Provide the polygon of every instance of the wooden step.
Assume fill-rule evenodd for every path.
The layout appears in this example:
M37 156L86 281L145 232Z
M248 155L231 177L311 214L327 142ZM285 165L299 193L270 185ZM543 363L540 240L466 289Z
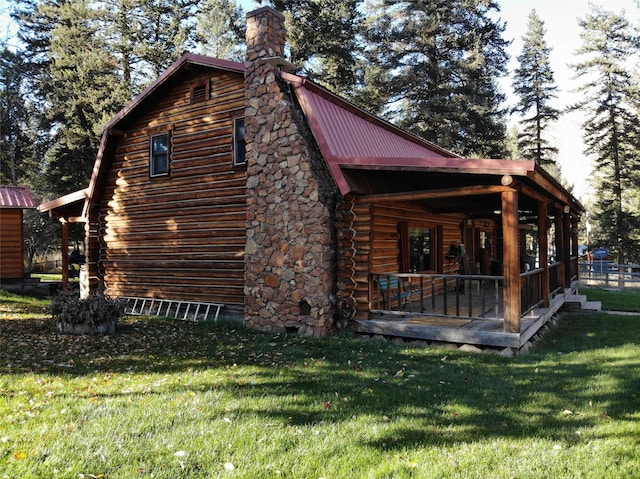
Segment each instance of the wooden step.
M601 302L595 301L588 301L586 295L575 294L566 298L562 310L565 311L575 312L579 311L586 312L597 312L601 311Z
M581 310L583 311L587 311L600 312L602 309L602 305L600 301L587 301Z
M581 310L587 301L587 297L584 295L575 294L565 298L565 300L562 310L570 310L572 311L577 310Z

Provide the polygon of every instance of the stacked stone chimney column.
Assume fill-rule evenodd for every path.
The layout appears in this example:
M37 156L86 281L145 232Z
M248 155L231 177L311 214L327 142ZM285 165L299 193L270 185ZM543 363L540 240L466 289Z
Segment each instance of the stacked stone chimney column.
M277 67L265 62L265 58L284 56L285 28L284 16L270 7L263 7L247 14L247 56L245 76L246 101L245 118L245 136L247 144L247 243L245 253L245 319L248 326L261 331L286 331L308 336L321 336L331 333L335 308L334 279L335 257L332 241L331 205L323 203L322 187L315 172L307 142L296 120L297 115L286 85L279 77Z

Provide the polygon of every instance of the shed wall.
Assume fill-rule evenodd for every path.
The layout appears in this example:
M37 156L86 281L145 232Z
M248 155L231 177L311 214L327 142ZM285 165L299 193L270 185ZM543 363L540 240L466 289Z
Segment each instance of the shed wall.
M24 239L23 232L23 213L22 209L0 209L0 279L4 280L11 279L21 279L24 275L23 243Z

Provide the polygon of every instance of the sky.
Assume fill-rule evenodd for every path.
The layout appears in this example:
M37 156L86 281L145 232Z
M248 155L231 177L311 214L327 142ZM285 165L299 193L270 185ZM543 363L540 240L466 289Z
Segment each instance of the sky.
M552 49L550 59L555 78L555 82L559 89L556 107L562 109L575 102L577 98L575 90L579 83L573 79L573 70L567 65L576 59L573 54L580 45L578 18L584 18L589 10L589 3L603 6L607 10L617 12L625 10L627 18L637 26L640 21L640 2L635 0L557 0L498 0L501 10L500 17L506 24L505 39L513 41L508 50L511 57L510 72L517 67L516 58L522 50L522 37L527 29L527 19L530 12L534 8L545 25L546 31L545 39ZM550 132L550 140L560 150L557 159L562 169L563 175L574 188L573 193L585 203L592 191L588 182L592 168L591 160L584 152L585 148L582 139L581 124L582 120L580 112L563 115ZM9 12L10 0L0 0L0 39L7 38L15 29L9 25ZM501 83L502 89L508 96L512 95L511 79L503 79ZM255 8L259 5L251 0L239 0L246 12ZM509 104L516 103L512 96ZM513 124L518 118L510 118Z
M551 48L550 61L556 84L559 88L557 101L553 106L562 109L580 99L575 90L581 83L573 78L574 73L569 64L576 61L574 54L581 44L580 31L577 20L585 17L589 10L589 3L600 5L607 10L618 13L624 10L629 21L634 25L638 25L640 18L640 6L638 0L602 0L598 1L578 0L499 0L501 7L501 18L507 22L506 40L514 40L508 50L511 57L510 72L517 67L516 57L522 52L522 37L526 32L528 15L534 8L546 27L545 39ZM589 181L592 170L592 158L585 154L581 125L584 119L580 112L563 115L550 131L551 141L559 150L557 159L562 169L562 174L574 187L573 192L585 204L592 193ZM511 93L510 79L503 83L503 92Z

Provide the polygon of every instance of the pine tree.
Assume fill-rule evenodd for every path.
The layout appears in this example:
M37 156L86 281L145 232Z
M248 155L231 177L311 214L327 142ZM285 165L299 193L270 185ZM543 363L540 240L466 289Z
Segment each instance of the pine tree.
M20 26L19 35L25 46L26 88L31 91L34 108L33 117L39 119L40 157L46 160L40 169L48 185L48 197L65 194L83 187L89 179L103 125L138 92L154 79L189 46L193 44L193 16L200 0L18 0L15 17Z
M392 121L429 140L467 156L502 156L505 151L506 128L501 104L504 98L497 85L497 78L506 73L506 42L502 38L504 26L490 17L490 13L500 11L496 2L483 0L423 0L412 2L396 2L389 0L379 0L370 6L365 33L367 40L366 56L371 66L368 72L371 83L363 96L373 101L373 106Z
M26 99L23 93L24 73L23 64L20 55L5 48L0 51L0 184L9 184L18 185L23 179L27 160L30 155L31 146L28 131L29 113Z
M276 8L287 15L288 37L291 61L295 64L303 67L303 73L323 84L333 91L349 95L353 92L356 82L356 60L359 52L358 35L360 31L362 19L359 7L363 0L280 0L274 2Z
M608 246L614 249L619 263L623 263L626 258L640 260L639 216L631 208L639 194L638 171L640 167L640 145L638 141L640 129L640 118L638 108L638 90L635 79L628 66L630 59L637 57L639 47L637 38L624 13L616 14L593 6L585 18L580 21L582 45L577 53L582 59L573 66L577 77L584 82L579 90L584 99L573 107L585 113L584 130L584 139L588 149L586 153L595 156L596 202L593 216L594 224L593 238L596 245Z
M197 20L197 28L196 41L202 53L213 57L240 61L244 60L245 19L243 9L237 6L235 0L204 0L196 16Z
M537 164L558 170L557 164L554 157L558 150L544 137L545 130L551 122L557 120L560 112L549 103L556 97L557 87L555 86L553 72L550 65L550 58L551 48L546 44L544 23L538 16L534 9L529 13L527 31L523 37L523 48L521 53L517 58L519 66L514 73L513 86L515 93L519 100L513 111L525 116L521 121L522 130L519 136L519 147L525 159L535 160Z
M60 196L87 184L94 162L102 127L124 102L124 95L121 82L114 70L115 59L107 51L104 36L98 28L98 20L103 12L89 4L88 0L68 0L55 9L56 23L51 32L49 55L50 64L47 81L42 82L42 93L47 103L47 118L53 127L54 135L54 144L47 154L47 175L53 191Z
M158 76L185 51L192 50L194 46L195 34L193 27L193 18L200 0L139 0L134 3L136 4L133 26L135 32L134 39L135 43L134 48L135 55L144 63L139 67L149 71L149 79L154 79Z

